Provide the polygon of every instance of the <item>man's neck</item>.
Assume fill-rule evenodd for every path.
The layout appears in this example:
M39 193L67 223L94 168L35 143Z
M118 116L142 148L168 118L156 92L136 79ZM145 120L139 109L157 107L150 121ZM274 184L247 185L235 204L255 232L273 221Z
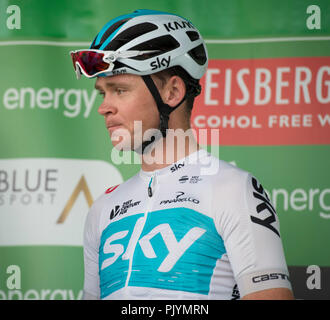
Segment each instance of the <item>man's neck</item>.
M170 133L164 138L160 139L152 144L150 147L150 152L146 153L141 156L141 166L142 170L147 171L152 171L166 167L184 158L200 149L200 147L197 142L191 130L188 134L176 136Z

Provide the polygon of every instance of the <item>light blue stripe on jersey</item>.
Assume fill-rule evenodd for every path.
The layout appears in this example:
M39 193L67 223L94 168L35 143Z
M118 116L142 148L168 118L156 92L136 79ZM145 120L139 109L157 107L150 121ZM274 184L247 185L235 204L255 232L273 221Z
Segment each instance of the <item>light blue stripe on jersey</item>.
M210 288L210 283L217 260L226 252L223 241L215 227L213 219L203 214L188 208L173 208L149 213L142 232L138 240L134 253L131 273L128 286L176 290L207 295ZM127 248L129 241L138 220L144 215L142 213L123 218L110 224L103 232L101 238L99 254L100 278L101 298L105 297L119 289L124 287L127 281L129 261L122 258Z

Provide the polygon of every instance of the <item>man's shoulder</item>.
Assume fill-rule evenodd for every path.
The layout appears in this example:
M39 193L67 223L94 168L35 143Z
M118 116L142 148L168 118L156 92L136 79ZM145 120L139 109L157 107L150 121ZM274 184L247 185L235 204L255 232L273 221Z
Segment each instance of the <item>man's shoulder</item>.
M224 182L228 180L240 182L246 179L250 172L238 166L234 160L229 162L215 156L209 153L209 160L204 160L204 164L201 165L201 168L204 168L204 174L212 176L220 182Z
M222 201L226 198L226 204L231 199L235 200L243 198L249 188L249 182L253 176L250 172L244 169L239 167L236 163L232 162L228 162L213 156L211 157L212 162L209 166L208 170L204 169L204 174L205 180L212 184L211 185L214 194Z
M111 185L105 189L103 193L94 201L94 205L95 204L102 202L102 203L116 199L116 198L124 193L125 194L129 193L130 191L131 185L134 184L134 180L135 181L138 174L135 174L135 175L126 180L119 184Z

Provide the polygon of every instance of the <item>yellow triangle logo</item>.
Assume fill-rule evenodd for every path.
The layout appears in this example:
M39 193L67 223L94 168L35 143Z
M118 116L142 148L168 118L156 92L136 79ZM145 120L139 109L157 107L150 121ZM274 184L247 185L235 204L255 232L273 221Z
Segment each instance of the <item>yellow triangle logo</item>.
M67 202L60 216L57 221L57 223L63 223L66 219L73 206L77 199L80 193L83 192L84 195L89 207L91 207L92 203L93 203L93 199L87 184L85 177L84 178L83 174L73 192Z

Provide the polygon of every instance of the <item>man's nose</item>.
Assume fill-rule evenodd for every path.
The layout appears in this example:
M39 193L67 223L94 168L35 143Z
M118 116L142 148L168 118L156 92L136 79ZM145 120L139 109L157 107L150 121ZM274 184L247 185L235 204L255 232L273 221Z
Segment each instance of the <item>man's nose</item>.
M111 104L109 100L106 99L105 98L101 104L98 109L98 113L103 116L104 116L109 113L116 113L117 111L117 109Z

